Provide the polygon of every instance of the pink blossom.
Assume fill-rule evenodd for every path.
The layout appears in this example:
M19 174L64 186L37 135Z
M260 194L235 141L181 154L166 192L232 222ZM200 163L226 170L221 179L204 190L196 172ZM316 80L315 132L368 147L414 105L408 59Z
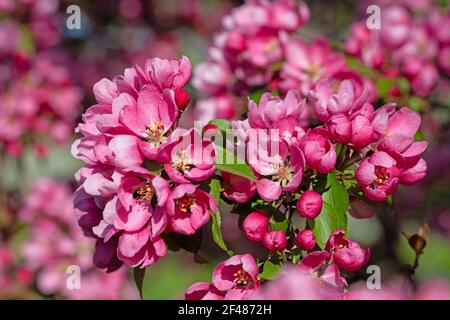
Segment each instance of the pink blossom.
M226 295L232 295L236 294L233 298L243 298L258 289L260 284L257 278L258 270L255 259L249 254L245 254L243 255L236 255L218 264L213 272L212 279L213 284L218 290L226 292Z
M260 282L257 278L258 274L258 268L255 259L248 253L243 255L236 255L218 264L213 271L212 280L212 284L204 282L198 282L193 284L186 290L185 297L188 300L235 300L248 299L251 295L259 290Z
M316 243L316 241L312 230L305 229L298 232L296 238L295 238L297 246L298 246L301 250L310 251L315 247Z
M237 101L231 94L227 93L221 93L214 96L208 99L201 99L197 102L195 112L195 119L204 121L206 122L216 118L227 119L234 119L237 114Z
M330 263L331 255L326 251L317 251L306 254L300 262L297 268L300 271L308 275L319 284L325 286L331 291L327 292L333 296L338 293L334 290L347 286L347 282L345 278L340 275L339 269L337 265L333 263Z
M274 230L265 233L263 239L263 244L265 248L271 252L277 252L282 251L286 248L287 244L287 240L286 235L282 230Z
M224 299L223 293L221 292L211 284L204 282L196 282L191 285L187 290L186 288L185 296L185 300L220 300Z
M207 193L199 189L197 185L187 184L182 184L175 187L171 192L168 198L166 207L167 213L170 217L170 221L171 229L178 233L189 235L193 234L208 222L210 218L210 211L214 212L217 210L217 206L213 198Z
M404 168L409 168L413 166L418 162L428 145L427 141L414 141L414 136L419 128L421 120L420 115L416 112L412 111L408 108L404 107L397 111L392 113L389 107L385 107L385 108L377 110L373 120L377 125L377 132L383 132L379 130L384 130L383 135L384 136L378 144L377 149L386 152L394 158L398 163L398 166Z
M169 139L165 145L161 147L157 158L157 162L164 163L164 169L171 180L178 184L189 183L190 180L200 182L210 177L216 169L214 165L216 158L216 151L211 140L203 139L197 130L192 129L187 132L178 134L173 134Z
M336 154L335 147L330 141L328 137L328 132L326 129L318 127L319 128L310 129L303 137L300 142L301 150L302 148L306 160L306 164L314 170L318 171L320 173L326 173L331 172L334 168L336 161Z
M450 75L450 46L449 46L442 48L439 52L437 60L439 68L448 75Z
M321 195L316 192L311 190L308 190L301 194L300 199L297 201L296 206L300 216L310 219L314 219L319 215L322 209L322 205L323 201Z
M321 300L329 298L333 299L334 297L330 297L326 295L319 283L300 270L290 267L284 267L280 272L278 277L266 285L249 297L250 299L261 300Z
M38 55L30 61L31 65L18 75L14 76L14 81L9 81L0 95L0 143L12 156L20 154L24 147L42 145L43 137L48 137L50 141L60 144L69 141L73 129L74 121L77 117L82 96L81 89L75 86L66 67L53 61L54 59L44 55ZM24 140L25 136L30 137ZM23 145L24 141L28 143Z
M199 64L195 72L194 85L199 89L216 98L226 92L231 92L238 96L245 96L250 88L264 85L270 83L275 72L274 65L282 61L284 52L281 42L281 33L291 33L296 31L309 19L309 11L303 3L296 3L290 0L270 1L253 1L249 0L239 7L235 8L222 21L222 30L214 36L213 44L208 51L208 61ZM237 115L237 110L217 113L213 109L209 112L219 117L233 117ZM209 108L220 107L220 103L208 99ZM202 102L199 106L203 110L200 114L205 115L206 104Z
M228 187L224 190L222 194L228 199L234 201L238 203L244 203L248 201L253 197L256 192L256 184L249 180L236 175L230 174L225 172L221 172L222 177L223 177L225 182Z
M344 144L349 142L352 137L352 124L349 119L345 114L337 114L330 117L328 123L329 133L331 138L336 142Z
M335 264L341 268L347 271L356 271L358 270L367 263L370 257L370 249L366 248L362 248L358 243L353 240L346 238L344 230L335 230L332 234L328 240L326 246L326 250L332 253L332 259Z
M20 212L20 217L30 224L30 236L24 244L21 251L27 269L36 274L36 283L40 291L47 295L60 294L70 299L100 299L137 298L137 293L133 290L128 281L126 273L121 271L108 276L104 271L93 268L91 252L94 246L94 240L84 237L79 227L74 223L76 218L73 213L72 202L72 193L67 185L45 178L41 178L33 186ZM81 268L82 290L69 290L66 285L66 268L70 265L76 265ZM28 276L22 272L23 281ZM102 290L96 290L100 283Z
M318 119L323 122L327 122L331 116L340 114L349 115L359 109L365 101L367 93L364 89L358 97L355 84L352 80L344 80L340 83L339 88L336 93L334 93L330 83L327 79L321 79L313 90L309 92L309 98L312 103L314 111Z
M300 100L299 93L291 89L284 99L274 96L269 93L264 93L262 96L258 105L254 102L250 100L248 105L249 110L248 115L249 123L252 128L265 129L276 129L280 131L280 136L289 141L295 131L301 129L303 121L305 105L305 99Z
M399 183L399 170L397 167L397 162L385 152L379 151L371 155L370 157L363 160L355 172L355 178L363 189L365 196L374 201L384 201L387 197L395 192Z
M269 217L265 212L261 211L253 211L245 218L242 224L242 228L245 235L249 240L254 241L262 241L265 234L267 233L269 224Z
M268 141L263 142L262 145L257 143L249 143L249 164L261 177L256 184L258 193L265 201L272 201L278 198L282 191L295 191L301 183L305 166L304 156L297 143L291 144L289 147L285 141L275 139L270 142L276 144L279 150L270 150L271 145L267 145ZM259 135L264 140L266 135Z
M404 44L408 39L410 35L411 24L411 20L410 16L408 12L404 7L400 6L391 6L384 9L381 22L385 26L380 29L380 39L383 44L391 48L397 48Z
M284 55L285 60L280 74L281 80L280 87L285 93L290 89L299 88L302 95L307 95L310 89L312 89L320 78L331 78L345 68L345 62L343 58L339 53L332 51L330 44L325 40L320 38L316 39L310 44L299 38L293 37L289 37L286 35L283 40Z
M351 129L352 133L349 140L351 146L355 149L362 149L366 147L374 141L374 130L372 126L371 120L373 116L374 112L374 108L371 104L366 102L359 110L355 112L350 116L351 124Z

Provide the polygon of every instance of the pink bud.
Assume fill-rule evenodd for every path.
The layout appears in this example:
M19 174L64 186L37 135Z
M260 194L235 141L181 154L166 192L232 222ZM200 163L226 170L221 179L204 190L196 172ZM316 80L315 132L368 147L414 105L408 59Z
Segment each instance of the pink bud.
M351 239L345 237L345 231L341 230L335 230L331 235L327 242L325 249L330 252L333 256L333 262L337 265L344 270L353 272L358 270L367 263L370 257L370 249L361 247L357 242Z
M287 240L286 236L284 232L280 230L276 230L265 233L263 240L263 244L265 248L272 252L282 251L286 248L287 244Z
M205 137L208 138L212 137L217 134L218 130L218 126L214 124L206 124L208 125L204 126L202 132Z
M33 282L34 278L34 277L33 273L29 270L25 268L19 268L17 271L16 275L18 282L24 285L29 285Z
M348 143L350 139L352 134L352 130L351 123L347 116L344 114L336 114L331 117L328 123L329 132L332 139L339 143Z
M312 250L315 246L316 245L316 241L312 230L306 230L308 229L299 231L296 237L296 243L299 248L303 250L308 251Z
M370 121L366 116L362 115L357 115L351 122L352 131L352 135L350 141L354 148L359 149L363 149L371 143L373 139L373 129L371 125Z
M225 44L226 48L230 51L235 53L239 53L245 50L246 44L244 36L241 33L237 32L232 32L232 31L228 33Z
M189 103L190 102L190 98L188 94L185 92L183 88L176 88L175 91L175 101L177 106L179 110L184 111Z
M321 195L314 191L308 190L303 193L300 198L297 202L296 207L298 211L300 216L305 218L312 219L316 218L321 212L322 206L323 201Z
M260 211L254 211L249 214L244 220L242 226L243 231L246 237L251 241L262 241L264 236L268 232L269 219L268 215L264 212Z

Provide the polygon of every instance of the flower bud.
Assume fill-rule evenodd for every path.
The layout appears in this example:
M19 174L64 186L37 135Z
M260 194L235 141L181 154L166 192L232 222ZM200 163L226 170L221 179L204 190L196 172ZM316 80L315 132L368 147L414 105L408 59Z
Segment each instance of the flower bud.
M362 115L358 115L351 121L352 133L351 137L350 142L356 149L363 149L372 142L373 138L373 129L371 125L370 121L366 116Z
M307 164L310 168L319 172L320 173L327 173L332 172L336 163L336 152L335 147L328 138L329 134L328 130L324 128L315 128L310 130L301 138L301 146L304 153Z
M345 237L345 231L341 230L335 230L331 235L327 242L325 249L331 253L332 253L332 258L334 263L344 270L353 272L358 270L367 263L370 257L370 249L361 247L357 242L351 239Z
M177 106L180 111L184 111L189 103L190 102L190 98L188 94L185 92L183 88L176 88L175 91L175 102Z
M262 241L264 236L268 232L269 218L266 213L259 211L254 211L249 214L244 220L242 226L243 231L247 239L251 241Z
M287 244L287 240L286 236L284 232L280 230L276 230L265 233L263 240L263 246L271 252L283 251L286 248Z
M316 241L312 230L303 230L299 231L296 237L296 243L299 248L303 250L308 251L312 250L315 246L316 245Z
M339 143L348 143L352 135L352 128L351 123L348 117L344 114L336 114L331 117L328 123L328 127L331 138L335 141Z
M239 53L245 50L246 45L246 41L244 36L241 33L237 32L229 32L226 39L225 43L225 47L230 51L234 53Z
M322 207L323 201L321 195L314 191L308 190L303 193L300 198L297 202L296 207L298 211L300 216L305 218L312 219L316 218L320 214Z

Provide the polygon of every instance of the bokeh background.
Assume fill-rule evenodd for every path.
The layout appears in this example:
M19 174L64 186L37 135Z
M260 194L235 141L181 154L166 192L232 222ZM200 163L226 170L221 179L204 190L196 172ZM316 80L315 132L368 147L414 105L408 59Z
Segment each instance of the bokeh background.
M71 212L71 192L75 188L73 174L83 165L70 155L70 146L77 136L73 131L84 110L94 103L92 85L102 78L112 78L126 67L142 63L150 57L170 58L187 55L194 66L206 59L206 51L214 33L220 30L222 18L242 1L204 0L100 0L96 1L18 0L0 0L0 282L0 299L19 299L136 298L137 294L127 270L123 270L112 277L94 269L91 260L93 243L81 236ZM418 279L442 277L450 280L450 158L449 129L450 118L449 79L443 76L439 94L432 95L426 108L417 107L424 117L421 134L432 144L425 156L430 171L424 182L400 190L394 201L393 216L363 220L350 219L350 236L362 244L373 248L374 259L382 268L383 282L395 276L414 260L414 254L401 232L415 233L423 223L428 222L431 230L428 242L416 273ZM184 291L193 281L209 281L215 264L225 256L213 245L207 227L203 235L202 249L194 256L186 252L171 252L156 265L147 270L143 290L145 299L166 299L183 298ZM392 1L315 1L306 1L311 11L311 21L300 31L305 37L324 36L338 48L348 33L352 23L364 16L367 5L376 2L386 5ZM237 227L237 215L224 213L224 240L234 252L259 252L262 248L245 240ZM75 293L65 289L66 267L74 264L81 266L83 291ZM75 3L81 10L81 30L69 30L66 26L66 8ZM432 6L448 7L448 1L394 1L403 5L420 5L419 11L425 12ZM193 107L202 94L189 85L187 89L191 97L191 110L184 115L183 126L189 126L194 116ZM34 128L25 134L20 120L36 113L26 125ZM113 294L98 291L99 284L108 285Z

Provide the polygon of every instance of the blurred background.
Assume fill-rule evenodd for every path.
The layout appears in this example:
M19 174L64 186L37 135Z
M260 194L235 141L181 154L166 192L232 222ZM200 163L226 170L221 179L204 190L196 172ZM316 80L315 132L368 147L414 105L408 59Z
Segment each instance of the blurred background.
M241 5L243 1L201 0L100 0L96 1L18 0L0 0L0 299L103 299L134 299L138 297L128 270L123 269L111 275L95 269L92 263L93 242L83 236L72 213L72 193L75 187L73 175L83 164L70 155L70 144L77 138L74 129L85 109L95 103L92 91L92 85L102 78L112 78L129 66L142 64L150 57L172 58L187 55L194 66L207 59L207 48L212 42L213 35L221 29L222 19L233 7ZM350 237L373 249L373 262L382 266L383 282L395 276L414 261L414 253L400 232L415 233L426 221L430 227L430 235L415 276L419 279L442 277L450 280L450 160L449 127L450 120L449 77L444 75L429 96L412 100L414 108L423 114L421 134L431 145L425 156L428 163L428 176L424 182L400 190L394 201L394 213L390 216L361 220L350 218ZM187 252L171 252L157 264L147 270L144 285L144 299L166 299L183 298L185 289L194 281L209 281L214 267L225 255L210 240L209 228L203 231L202 249L194 256ZM395 4L404 6L419 16L425 16L436 8L448 13L448 1L306 1L311 13L310 21L301 30L301 35L308 38L324 36L338 49L349 33L353 23L364 17L368 4L376 3L383 7ZM237 227L238 215L224 213L224 239L235 253L262 252L262 248L244 239ZM69 290L66 285L67 269L71 265L78 265L82 274L82 290ZM66 24L67 8L75 4L81 9L81 29L69 30ZM194 107L197 100L206 97L190 85L187 90L191 97L191 109L184 115L183 124L188 127L195 116Z

